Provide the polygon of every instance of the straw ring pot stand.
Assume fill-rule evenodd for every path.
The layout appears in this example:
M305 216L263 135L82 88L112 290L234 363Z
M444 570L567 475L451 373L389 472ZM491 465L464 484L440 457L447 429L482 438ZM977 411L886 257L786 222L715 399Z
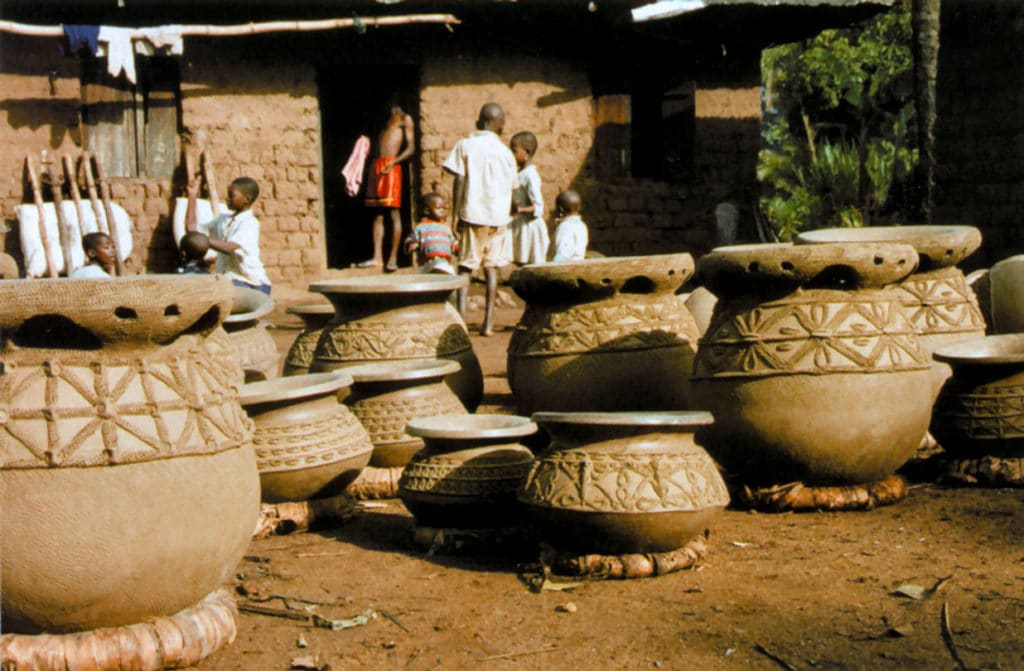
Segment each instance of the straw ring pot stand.
M278 375L278 367L280 356L274 339L267 331L266 324L259 319L273 310L274 304L270 297L257 290L235 286L231 314L225 318L223 327L227 334L230 345L241 362L246 382L250 382L274 378Z
M347 407L339 402L339 395L346 393L353 380L345 371L291 376L247 384L241 389L240 402L256 425L253 439L260 475L262 501L269 503L306 500L340 494L368 463L373 447L366 430Z
M4 637L4 668L117 668L119 636L127 636L137 643L139 668L153 668L152 659L194 663L234 637L235 620L232 600L210 595L228 580L247 546L258 511L259 483L251 441L252 427L237 400L240 371L233 358L214 358L203 342L231 309L231 284L217 276L150 276L103 279L7 281L0 283L0 328L3 334L0 383L0 480ZM211 626L183 634L173 615L189 607ZM170 635L170 626L197 655L167 648L171 639L151 637L153 627ZM99 630L91 640L86 634L39 637L14 635ZM87 649L74 647L87 639Z
M672 410L689 407L690 396L689 377L699 335L694 321L678 291L693 272L693 258L687 254L589 259L579 262L526 266L513 273L509 283L528 304L509 342L507 362L508 380L519 411L524 414L539 410L577 411Z
M520 442L537 433L537 426L525 417L505 415L470 415L466 414L418 418L410 421L406 432L423 439L425 445L405 467L399 483L399 496L420 526L465 529L509 526L517 517L516 492L525 478L533 461L533 453Z
M534 421L551 435L551 444L536 460L518 495L526 515L545 541L562 551L609 554L665 552L680 549L706 529L730 501L726 486L709 454L696 443L696 432L713 424L709 412L662 412L570 413L542 412L533 414Z
M302 331L297 335L285 357L283 374L287 376L308 373L314 357L315 348L324 328L330 322L334 315L334 310L332 306L323 304L307 304L288 307L285 312L299 316L305 324Z
M697 273L719 298L709 329L699 344L693 378L694 406L710 411L716 420L705 446L724 468L749 485L767 485L800 481L811 485L860 484L887 478L913 454L928 426L933 395L929 357L921 350L919 332L909 318L898 295L882 287L905 279L916 267L918 252L908 245L866 243L793 246L784 244L744 245L716 249L701 259Z
M310 371L319 372L380 361L420 359L449 359L460 363L460 370L445 381L470 411L475 410L483 395L483 377L479 362L472 348L464 322L447 300L453 291L468 286L468 278L464 276L398 274L329 280L310 285L310 291L322 293L335 307L335 317L325 328L317 345Z

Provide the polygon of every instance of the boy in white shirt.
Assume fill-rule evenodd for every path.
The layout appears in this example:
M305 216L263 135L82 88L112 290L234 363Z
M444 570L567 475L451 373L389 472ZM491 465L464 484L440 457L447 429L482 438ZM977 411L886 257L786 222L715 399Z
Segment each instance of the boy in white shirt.
M551 262L584 260L588 243L588 228L579 215L582 206L581 198L577 192L571 189L560 192L556 199L556 219L557 225L549 255Z

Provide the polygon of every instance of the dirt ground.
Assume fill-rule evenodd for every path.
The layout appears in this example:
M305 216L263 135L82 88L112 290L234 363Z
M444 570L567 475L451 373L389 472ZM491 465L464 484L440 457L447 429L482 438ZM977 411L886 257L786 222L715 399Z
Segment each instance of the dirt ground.
M468 547L459 552L427 553L412 543L413 521L398 500L373 504L340 529L255 540L238 570L235 587L261 599L281 595L258 604L278 609L310 607L328 619L345 619L369 613L367 624L335 631L298 620L242 612L236 641L197 667L206 670L282 671L292 668L380 671L407 669L542 670L644 669L1024 669L1024 490L949 488L917 483L903 502L868 512L773 514L728 510L712 526L708 561L701 569L641 580L580 582L574 589L532 591L520 574L538 558L535 546ZM505 377L505 347L520 310L514 306L499 310L498 324L509 328L490 338L472 338L485 373L485 411L514 412ZM284 349L297 332L279 308L275 334ZM479 322L479 310L471 310L469 323ZM316 665L291 667L303 658Z

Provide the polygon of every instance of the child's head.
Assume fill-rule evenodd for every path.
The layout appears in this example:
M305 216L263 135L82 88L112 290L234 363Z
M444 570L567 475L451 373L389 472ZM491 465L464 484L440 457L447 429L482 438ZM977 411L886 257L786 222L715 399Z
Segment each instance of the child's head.
M528 131L523 131L513 135L510 141L510 147L514 154L518 165L523 166L527 164L532 159L536 152L538 147L538 143L535 135Z
M239 177L229 184L227 195L229 208L237 212L245 210L251 207L258 197L260 191L257 182L253 179L249 177Z
M181 258L183 262L196 261L202 261L210 248L210 244L208 236L198 231L191 231L183 235L179 243Z
M489 130L500 135L504 127L505 121L505 113L499 104L491 102L486 104L481 107L476 125L478 130Z
M425 217L433 220L442 221L447 217L447 205L445 197L437 192L430 192L423 195L420 202L421 209Z
M114 266L116 262L116 251L112 240L107 234L100 232L94 232L85 235L82 239L82 246L89 263L100 265L101 267L109 272Z
M568 189L559 193L556 199L556 216L563 217L574 215L579 213L582 205L581 196L574 190Z

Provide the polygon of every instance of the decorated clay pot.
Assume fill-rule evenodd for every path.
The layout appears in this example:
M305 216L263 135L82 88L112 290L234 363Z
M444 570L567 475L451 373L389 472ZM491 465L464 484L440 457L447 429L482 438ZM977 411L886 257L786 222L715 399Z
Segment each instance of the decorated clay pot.
M934 354L935 358L950 365L953 371L952 377L945 385L936 404L931 430L946 452L957 456L971 458L981 456L1024 457L1024 334L1016 333L991 336L960 342L940 348Z
M912 245L919 255L918 270L891 288L900 298L912 323L920 331L922 348L927 355L947 344L984 335L985 323L975 295L962 272L955 265L977 250L981 243L980 230L970 226L949 226L912 225L908 226L880 226L860 228L834 228L802 232L796 236L797 243L841 243L886 242ZM936 394L952 371L945 363L934 361L933 366L933 383Z
M253 439L260 476L262 500L269 503L306 500L339 494L368 463L373 446L366 431L350 410L339 402L339 393L352 385L352 378L344 372L290 376L247 384L241 390L240 401L256 425Z
M775 484L799 481L814 485L873 482L890 474L913 455L927 429L933 397L930 357L921 349L919 331L907 313L899 295L882 287L904 280L915 269L919 254L909 245L866 243L792 246L784 244L744 245L717 249L700 259L698 275L719 298L707 333L700 341L693 376L694 406L712 412L716 421L705 445L718 462L750 484Z
M584 261L521 267L509 281L528 306L516 327L508 347L508 380L519 411L525 415L537 410L669 410L689 407L689 379L698 337L697 326L677 291L693 272L693 261L689 253L651 256L589 259Z
M516 492L523 482L533 462L533 453L519 442L537 432L537 426L525 417L502 415L447 415L412 419L406 431L423 439L425 446L406 466L399 482L399 496L421 526L465 528L501 527L512 523L517 517Z
M311 371L324 371L381 361L446 358L458 362L461 368L445 381L471 412L479 405L483 391L483 376L463 321L447 300L453 291L467 286L468 280L465 276L397 274L332 280L312 284L309 290L324 294L335 307L335 317L324 330L316 347Z
M308 373L313 360L315 349L323 330L334 316L334 310L332 306L323 304L307 304L287 307L286 312L300 317L304 323L303 329L295 339L285 357L283 369L283 375L298 375Z
M402 361L386 361L343 369L353 378L352 393L344 400L368 432L374 447L370 463L374 467L403 467L424 445L422 438L406 432L406 425L413 419L437 415L466 415L466 408L445 381L458 372L459 363L445 359L423 359Z
M128 625L188 609L229 580L249 541L258 512L259 482L251 441L252 425L239 404L237 383L241 374L233 357L214 358L203 342L229 312L232 294L230 281L218 276L153 276L101 279L41 279L0 281L0 327L3 335L0 356L0 536L2 540L2 607L4 632L70 632Z
M1024 255L1015 255L1004 259L994 264L988 272L987 283L993 334L1024 333Z
M257 290L235 286L231 313L224 321L223 327L243 369L246 382L250 382L274 378L278 375L278 366L280 358L275 341L267 331L267 325L259 319L272 311L274 304L269 296Z
M614 554L638 552L663 552L680 548L705 529L730 501L726 486L712 459L695 441L697 431L712 425L712 416L705 412L540 413L533 415L534 421L551 435L551 447L538 456L517 498L526 506L526 515L549 544L566 551Z

